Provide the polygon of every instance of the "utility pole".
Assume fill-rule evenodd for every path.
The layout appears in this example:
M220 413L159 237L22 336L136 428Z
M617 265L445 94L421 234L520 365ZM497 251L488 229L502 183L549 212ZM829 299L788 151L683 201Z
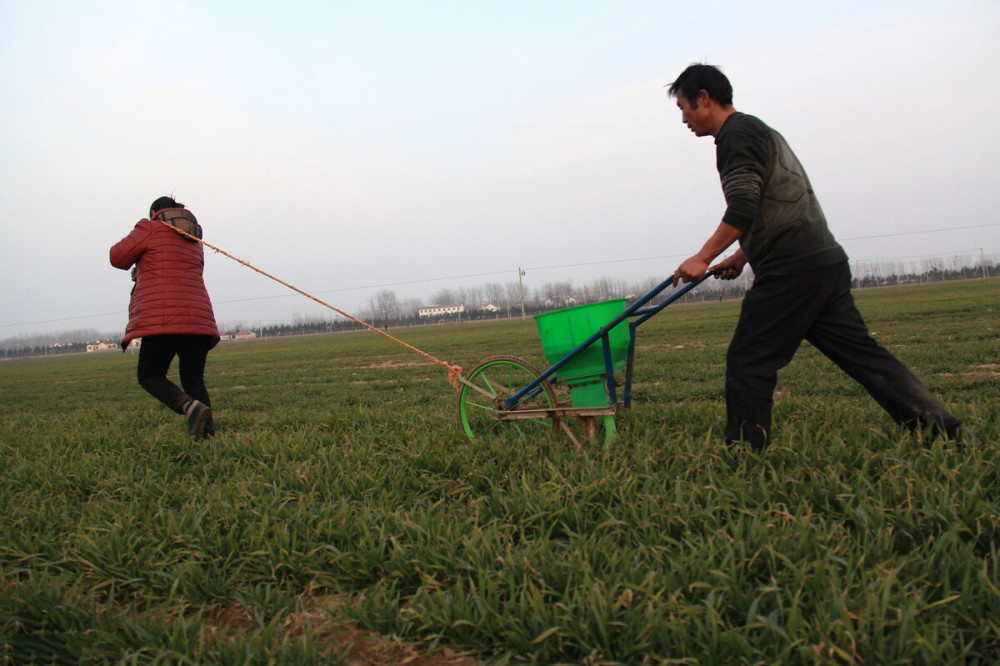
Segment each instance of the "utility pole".
M526 315L525 308L524 294L523 285L523 276L526 274L519 266L518 271L519 284L521 307L521 315L524 319Z

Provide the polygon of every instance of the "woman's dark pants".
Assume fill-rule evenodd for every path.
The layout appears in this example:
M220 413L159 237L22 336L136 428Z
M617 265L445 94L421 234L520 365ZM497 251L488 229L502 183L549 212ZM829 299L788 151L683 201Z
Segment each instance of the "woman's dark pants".
M773 395L779 370L788 364L803 340L808 341L866 389L877 402L895 421L912 429L929 428L937 435L953 434L960 424L942 405L913 373L871 337L850 293L851 277L848 264L844 262L795 275L757 279L744 299L738 324L727 354L726 389L727 411L726 442L747 442L756 450L762 450L770 441Z
M197 335L157 335L142 338L139 354L137 373L139 385L171 409L182 414L184 405L190 397L211 407L211 401L204 380L204 372L208 353L216 341L214 337ZM180 388L166 377L171 363L176 355L179 361Z

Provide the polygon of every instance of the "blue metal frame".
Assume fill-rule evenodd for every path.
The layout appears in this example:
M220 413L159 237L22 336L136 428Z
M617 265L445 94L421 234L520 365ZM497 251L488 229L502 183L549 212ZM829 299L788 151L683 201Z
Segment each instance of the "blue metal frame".
M618 404L614 378L614 371L609 340L609 332L624 320L635 316L639 318L629 324L630 341L628 350L624 402L625 406L629 406L631 401L631 382L636 334L636 327L652 316L676 301L710 277L721 271L707 272L702 278L686 284L672 294L663 302L656 305L646 306L652 299L673 283L673 276L662 282L637 300L622 313L565 356L542 373L525 387L504 401L505 409L509 411L514 409L520 400L527 396L535 394L543 382L549 380L563 366L598 340L602 341L606 370L606 383L611 406Z

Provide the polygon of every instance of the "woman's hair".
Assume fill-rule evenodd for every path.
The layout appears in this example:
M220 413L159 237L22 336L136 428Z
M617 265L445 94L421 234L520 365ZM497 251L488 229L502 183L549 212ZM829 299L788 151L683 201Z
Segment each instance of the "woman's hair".
M176 201L171 197L163 196L156 199L150 206L150 211L152 215L161 210L169 208L184 208L184 205Z
M668 94L672 97L676 97L679 92L692 103L692 108L697 108L697 97L700 90L706 90L710 98L724 106L731 105L733 100L733 89L727 77L715 66L704 64L691 64L669 87Z

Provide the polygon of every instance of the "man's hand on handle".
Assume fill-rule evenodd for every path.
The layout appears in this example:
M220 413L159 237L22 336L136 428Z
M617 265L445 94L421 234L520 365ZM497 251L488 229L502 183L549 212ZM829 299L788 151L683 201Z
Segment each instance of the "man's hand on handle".
M709 271L722 271L716 277L716 279L731 280L736 279L742 272L747 262L747 260L741 249L731 256L724 260L710 267Z

